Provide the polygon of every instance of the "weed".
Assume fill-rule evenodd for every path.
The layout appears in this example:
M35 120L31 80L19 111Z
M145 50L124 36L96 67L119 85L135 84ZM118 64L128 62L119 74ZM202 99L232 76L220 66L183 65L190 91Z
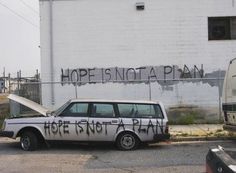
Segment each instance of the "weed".
M185 137L189 135L186 133L183 133L180 135Z
M216 132L217 133L223 132L223 129L217 129Z

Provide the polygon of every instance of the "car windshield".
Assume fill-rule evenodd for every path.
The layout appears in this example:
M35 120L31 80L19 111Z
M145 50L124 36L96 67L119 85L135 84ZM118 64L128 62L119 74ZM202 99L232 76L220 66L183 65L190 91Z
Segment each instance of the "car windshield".
M56 116L60 114L71 102L71 100L68 101L63 105L56 110L52 112L52 115L56 115Z

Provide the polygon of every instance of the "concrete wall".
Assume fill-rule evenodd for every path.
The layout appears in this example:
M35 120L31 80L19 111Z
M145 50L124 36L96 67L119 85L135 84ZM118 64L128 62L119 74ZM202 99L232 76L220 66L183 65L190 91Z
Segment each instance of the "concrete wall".
M217 16L236 16L236 0L230 0L139 0L53 0L52 8L53 12L53 75L54 81L61 82L61 69L95 68L107 68L112 67L131 68L136 68L144 66L176 65L183 69L184 65L191 67L203 65L204 73L214 74L213 78L220 75L212 72L220 70L226 70L229 60L236 57L236 40L208 41L208 17ZM42 84L42 100L44 105L52 108L56 108L70 98L81 97L91 98L140 99L149 99L149 85L144 83L136 84L108 83L103 84L88 84L77 87L77 93L73 84L55 84L53 88L55 95L55 104L52 106L51 93L51 89L49 84ZM206 82L181 82L168 86L155 82L151 84L151 99L163 101L167 106L179 104L193 104L203 106L218 106L218 96L219 91L218 86L210 84ZM41 67L42 81L47 82L51 80L50 75L50 11L49 0L40 0L41 62ZM145 10L141 11L137 11L135 7L136 2L145 2Z

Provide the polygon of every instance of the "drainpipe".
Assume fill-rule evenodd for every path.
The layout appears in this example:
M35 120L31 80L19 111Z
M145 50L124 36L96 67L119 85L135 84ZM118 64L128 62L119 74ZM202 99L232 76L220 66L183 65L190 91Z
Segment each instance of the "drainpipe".
M49 30L50 38L50 72L51 88L51 104L53 105L55 104L54 89L54 56L53 51L54 53L53 46L53 0L49 0L50 11L49 14L50 32Z

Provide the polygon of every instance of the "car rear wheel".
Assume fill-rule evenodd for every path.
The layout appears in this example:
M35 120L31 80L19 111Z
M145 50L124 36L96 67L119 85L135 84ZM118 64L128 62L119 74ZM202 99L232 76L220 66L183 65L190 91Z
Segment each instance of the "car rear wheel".
M132 150L137 148L139 144L139 140L136 136L135 134L128 132L123 132L125 133L121 133L117 138L117 142L116 140L117 147L121 150Z
M25 132L21 135L20 140L21 148L26 151L33 151L37 149L38 145L38 139L36 135L33 132L27 131Z

